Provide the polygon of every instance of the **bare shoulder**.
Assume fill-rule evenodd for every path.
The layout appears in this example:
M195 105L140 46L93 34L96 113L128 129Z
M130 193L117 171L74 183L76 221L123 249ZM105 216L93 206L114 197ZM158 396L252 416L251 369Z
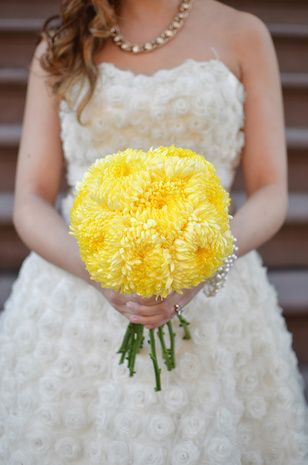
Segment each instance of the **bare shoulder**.
M244 80L246 75L255 73L260 66L269 68L274 66L277 73L278 65L275 49L270 31L264 21L257 16L249 12L239 10L226 6L224 18L224 30L228 31L227 34L228 45L232 51L232 54L238 65L240 79Z
M262 43L267 44L272 41L270 32L267 26L263 20L257 16L251 13L237 10L233 10L232 21L233 26L231 30L235 37L237 37L240 46L244 48L254 43Z
M269 30L267 26L263 20L257 16L249 12L243 11L216 0L210 0L207 2L208 12L212 21L216 22L218 29L222 28L229 41L231 39L238 42L243 47L247 46L247 43L255 41L268 42L271 38Z
M275 53L274 46L270 31L264 21L257 16L251 13L234 9L233 8L228 19L227 18L230 43L237 57L242 70L248 67L250 62L255 63L258 59L262 61L267 58L271 60L275 59Z
M213 34L217 43L220 43L220 49L225 60L234 70L238 70L237 75L241 78L244 67L246 68L253 57L251 55L260 56L269 55L273 60L274 52L274 47L270 31L264 21L257 16L251 13L237 9L217 0L208 0L206 3L200 0L199 5L203 10L203 14L200 13L200 17L209 18L210 27L214 27L216 31Z
M30 71L32 72L39 73L43 75L47 74L46 73L43 69L41 64L41 60L48 50L48 43L47 39L43 38L42 38L36 46L34 50L30 66Z

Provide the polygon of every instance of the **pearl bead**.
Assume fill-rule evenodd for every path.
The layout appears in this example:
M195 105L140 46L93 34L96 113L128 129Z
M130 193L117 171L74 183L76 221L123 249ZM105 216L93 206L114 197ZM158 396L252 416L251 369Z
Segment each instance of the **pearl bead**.
M134 45L132 48L132 51L135 53L137 53L141 50L139 46L138 45Z
M158 37L155 42L158 44L163 44L164 43L164 39L162 37Z
M151 50L153 47L151 43L149 42L145 44L144 47L145 50Z
M224 265L219 267L216 272L216 274L207 280L205 285L203 289L204 294L208 297L212 297L216 295L220 289L224 286L228 275L236 259L238 258L235 252L238 248L235 243L236 239L233 235L233 250L232 254L224 259Z

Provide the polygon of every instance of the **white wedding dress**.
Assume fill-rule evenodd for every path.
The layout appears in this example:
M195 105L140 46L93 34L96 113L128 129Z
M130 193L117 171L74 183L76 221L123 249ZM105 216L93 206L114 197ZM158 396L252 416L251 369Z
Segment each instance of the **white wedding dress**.
M175 322L177 367L169 373L160 358L159 362L162 369L162 391L154 392L154 372L148 352L148 341L137 358L136 375L130 379L126 365L119 365L118 349L128 322L95 288L45 260L33 252L24 261L0 320L0 465L308 465L307 413L303 393L303 382L291 344L292 338L283 319L275 290L268 280L267 270L255 250L237 260L224 287L216 297L207 297L202 290L187 306L186 313L192 335L192 341L184 341L177 319ZM220 59L199 62L189 58L179 66L159 71L149 76L122 70L110 63L99 64L99 77L95 93L83 116L89 124L83 127L78 124L75 111L62 101L60 108L61 132L70 191L62 202L62 213L67 223L76 184L94 159L127 147L147 149L153 146L173 144L193 149L213 162L225 188L230 189L244 142L244 104L246 89ZM86 88L86 83L72 87L72 96L76 103Z

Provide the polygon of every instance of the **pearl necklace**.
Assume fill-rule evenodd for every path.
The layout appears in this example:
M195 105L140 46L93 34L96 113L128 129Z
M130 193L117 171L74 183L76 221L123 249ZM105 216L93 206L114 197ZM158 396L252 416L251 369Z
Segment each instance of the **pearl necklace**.
M173 20L165 30L157 37L151 41L140 45L126 41L121 33L120 29L118 25L113 26L110 31L110 35L114 43L122 49L122 50L136 54L141 53L153 51L157 48L162 46L172 39L178 31L183 25L185 21L189 14L192 4L193 0L182 0L177 13Z

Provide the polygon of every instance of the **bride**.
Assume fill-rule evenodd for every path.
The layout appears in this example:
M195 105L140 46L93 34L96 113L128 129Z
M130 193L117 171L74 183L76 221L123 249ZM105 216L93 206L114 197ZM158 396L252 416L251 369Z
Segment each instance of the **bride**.
M126 465L308 465L307 414L303 393L303 383L275 290L269 282L265 268L256 249L275 234L284 222L287 209L287 163L281 88L278 64L270 34L263 22L253 15L234 9L214 0L63 0L59 22L48 22L31 64L17 170L14 223L21 238L32 251L24 261L0 319L0 463L4 465L106 464ZM147 149L152 146L172 144L188 148L205 155L214 165L225 188L230 190L237 166L242 162L247 200L234 215L230 226L238 244L238 257L228 275L224 287L212 298L205 292L204 283L181 294L172 293L162 302L101 288L91 280L81 260L76 242L68 233L69 213L77 183L95 158L129 147ZM180 305L189 318L192 341L177 339L176 354L178 364L175 370L162 373L163 388L160 393L153 390L153 375L148 356L138 355L135 377L131 378L116 354L128 320L154 329L174 317ZM58 210L55 205L64 169L69 189Z

